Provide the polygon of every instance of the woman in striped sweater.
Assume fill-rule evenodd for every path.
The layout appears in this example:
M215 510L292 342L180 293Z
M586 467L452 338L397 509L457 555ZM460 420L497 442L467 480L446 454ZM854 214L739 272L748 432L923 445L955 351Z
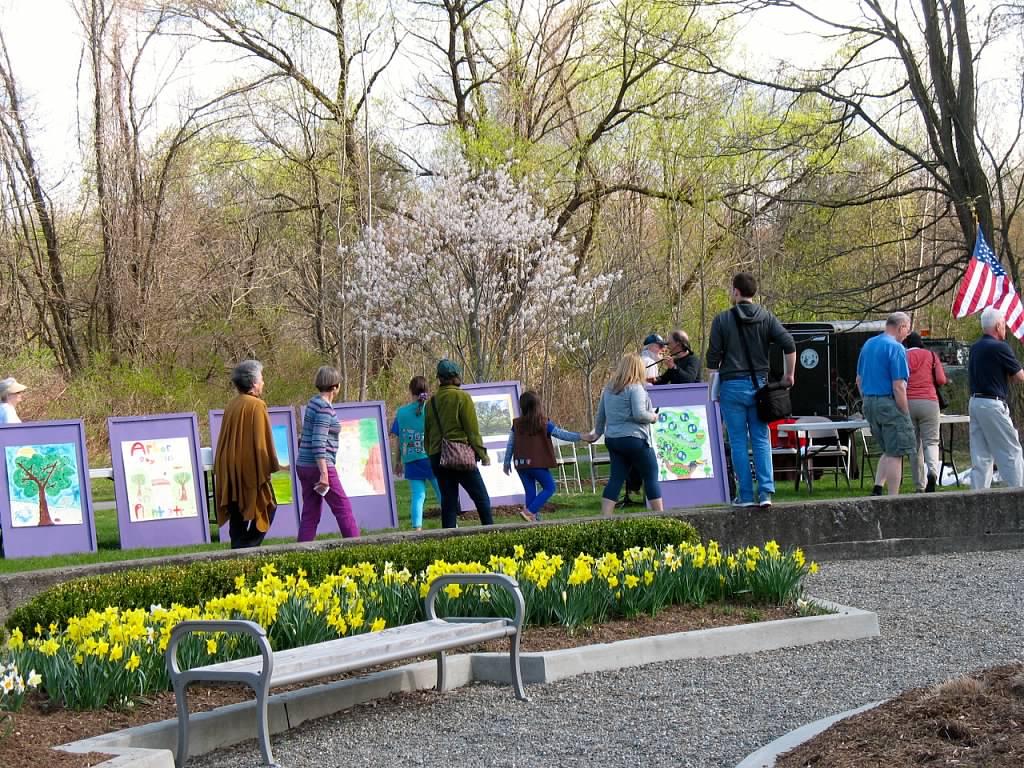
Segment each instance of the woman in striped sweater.
M327 503L335 517L342 535L347 538L359 536L359 529L354 517L350 502L340 482L335 464L339 444L340 424L334 413L332 402L340 388L340 373L332 367L323 366L316 373L315 386L319 393L310 400L304 412L296 466L302 493L302 509L298 537L299 542L310 541L315 538L321 515L323 501Z

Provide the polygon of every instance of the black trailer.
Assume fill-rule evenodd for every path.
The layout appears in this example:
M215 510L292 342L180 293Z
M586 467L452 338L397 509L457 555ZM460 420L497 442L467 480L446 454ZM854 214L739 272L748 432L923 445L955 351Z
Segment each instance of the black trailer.
M791 396L794 413L801 415L819 415L845 419L862 411L861 398L856 386L857 362L861 348L868 339L884 331L885 320L860 321L791 322L782 324L792 335L796 344L797 358L795 381ZM771 379L779 379L782 373L782 350L773 344L770 351Z

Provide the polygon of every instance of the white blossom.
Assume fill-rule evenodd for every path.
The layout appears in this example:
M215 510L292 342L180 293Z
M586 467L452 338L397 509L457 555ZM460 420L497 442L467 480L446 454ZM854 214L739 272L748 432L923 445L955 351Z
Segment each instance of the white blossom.
M478 380L500 374L516 354L551 334L557 336L579 312L601 302L618 275L601 275L582 281L576 275L576 258L571 247L554 237L555 222L545 214L526 183L516 180L511 164L480 173L473 172L462 159L447 160L439 173L424 187L400 202L399 210L373 228L367 228L351 250L355 271L348 297L357 309L357 326L371 334L416 340L460 358Z

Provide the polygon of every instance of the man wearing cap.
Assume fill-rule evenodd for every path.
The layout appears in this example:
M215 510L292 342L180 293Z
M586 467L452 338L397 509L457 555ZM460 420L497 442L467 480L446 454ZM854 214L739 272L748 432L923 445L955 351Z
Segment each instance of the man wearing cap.
M1005 340L1006 324L1004 315L994 307L988 307L981 314L982 337L971 346L968 370L971 397L969 403L970 429L970 449L972 462L971 487L976 490L988 488L992 482L993 460L998 469L1001 477L1008 487L1024 487L1024 461L1017 431L1013 425L1008 404L1008 382L1024 382L1024 371Z
M871 338L863 345L858 358L856 382L863 399L863 415L870 425L871 433L881 450L872 495L883 495L888 484L888 495L898 495L903 473L903 457L917 455L916 435L910 413L907 391L909 372L906 350L902 343L911 330L911 318L904 312L893 312L887 318L884 332Z
M645 338L640 355L645 367L645 378L648 383L653 383L658 376L657 364L662 360L664 350L667 346L665 339L656 333L652 333Z
M666 367L663 373L655 379L654 384L658 385L671 384L685 384L698 382L700 378L701 361L699 356L695 354L690 346L688 335L682 329L676 329L669 335L668 348L669 355L662 360Z
M0 424L12 424L21 423L15 407L20 401L27 387L18 382L13 376L0 380Z

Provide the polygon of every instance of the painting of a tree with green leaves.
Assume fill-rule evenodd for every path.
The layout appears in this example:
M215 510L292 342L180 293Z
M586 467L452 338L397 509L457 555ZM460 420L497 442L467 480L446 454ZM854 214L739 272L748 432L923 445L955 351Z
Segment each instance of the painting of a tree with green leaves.
M9 446L5 449L12 522L15 527L48 526L59 524L80 524L82 520L82 503L76 450L73 444Z

